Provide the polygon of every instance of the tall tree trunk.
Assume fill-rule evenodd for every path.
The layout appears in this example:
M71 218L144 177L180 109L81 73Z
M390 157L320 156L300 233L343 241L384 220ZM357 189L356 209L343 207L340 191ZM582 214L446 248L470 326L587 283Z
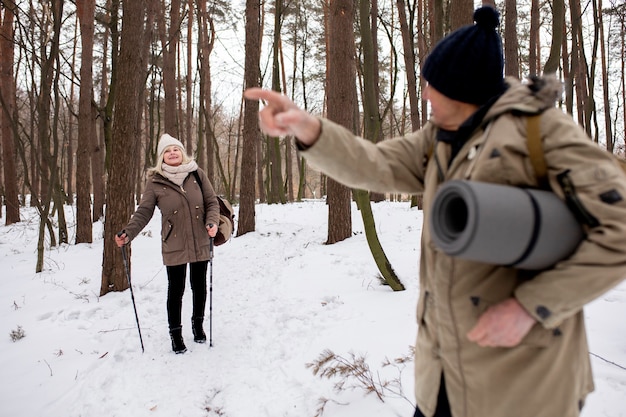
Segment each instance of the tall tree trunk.
M571 24L572 28L572 33L576 33L576 54L577 62L575 67L576 69L575 81L577 109L579 117L579 122L586 132L591 136L591 127L588 122L587 109L586 103L591 99L587 83L588 66L585 51L585 40L583 39L582 24L582 12L579 0L570 0L570 12L575 15ZM574 53L574 43L572 51Z
M14 10L10 6L16 6L8 1L4 8L0 8L0 56L3 56L0 60L0 135L2 146L2 150L4 189L6 212L5 224L9 225L20 221L15 145L16 135L16 108L15 83L13 69L14 51L13 36L14 32L13 25L15 17ZM3 205L0 201L0 213Z
M428 27L429 31L423 30L417 30L417 54L418 64L421 69L422 66L430 49L429 42L434 42L429 36L427 39L427 33L432 33L432 26L433 21L430 16L430 11L422 1L416 0L417 6L417 22L420 27ZM421 114L420 119L420 123L418 127L412 126L413 132L423 125L427 122L428 114L427 108L428 106L427 100L421 94L425 87L426 82L423 77L419 77L419 89Z
M615 139L613 135L611 108L611 100L609 88L608 63L608 58L606 52L606 46L607 40L605 37L603 17L602 0L598 0L598 16L599 38L601 50L601 65L602 77L604 112L606 144L607 151L614 153Z
M282 161L279 141L279 137L267 137L266 140L268 169L266 171L268 178L267 184L268 186L268 203L285 203L286 201L283 185L282 166ZM272 89L279 92L283 91L281 84L280 59L280 42L283 13L283 0L274 0L274 26L272 50L273 57L272 66Z
M112 136L113 115L113 111L118 91L118 84L117 80L120 72L118 67L120 42L120 37L119 20L120 16L121 0L108 0L110 3L109 26L111 42L111 50L109 54L111 58L110 69L110 86L106 104L104 108L104 113L102 118L103 122L103 126L105 149L105 170L108 174L110 170L110 164Z
M473 0L450 0L449 6L450 10L449 14L450 30L451 31L455 30L463 26L468 25L473 23L474 4Z
M529 43L529 76L539 75L541 66L540 60L541 56L540 51L540 38L539 34L540 30L540 17L539 0L531 0L530 22Z
M211 182L214 183L214 157L215 147L212 139L214 135L211 115L212 99L212 90L210 56L213 50L215 38L215 31L212 17L206 9L206 2L200 2L198 6L199 47L200 77L200 104L199 117L202 121L199 125L198 143L197 154L201 161L207 161L205 166L207 174ZM203 153L206 145L206 157Z
M329 45L327 58L329 71L327 75L328 118L354 131L355 121L355 101L356 91L355 78L356 74L355 57L355 44L353 26L355 15L354 2L350 0L332 0L330 4L328 26ZM327 244L332 244L343 240L351 236L352 231L351 212L351 190L328 177L328 205L329 209L328 224L328 235Z
M554 74L558 71L561 54L561 51L563 39L565 10L564 0L552 0L552 37L549 57L548 58L544 66L544 73L550 74L550 73Z
M192 140L193 130L193 100L186 99L186 111L184 137L185 138L180 140L185 144L186 149L192 150L193 148ZM193 74L193 42L187 42L187 72L185 86L185 93L186 97L192 97L193 93L193 84L192 80ZM188 22L187 39L192 39L194 35L193 31L194 13L194 0L188 0L187 8L188 10ZM201 37L200 18L198 18L198 36ZM201 4L206 7L206 2L198 2L199 8Z
M74 139L75 129L72 128L74 116L74 108L76 88L75 89L76 77L74 70L70 76L72 84L70 91L70 95L69 108L72 109L67 116L66 123L68 127L65 134L62 147L64 154L63 160L65 160L66 173L63 176L65 180L64 184L64 188L66 199L65 203L72 206L75 204L74 197L74 189L73 185L74 177ZM76 65L79 36L78 35L80 24L78 13L76 13L75 27L74 32L74 38L72 42L72 48L71 67L76 69Z
M266 141L259 141L256 147L256 177L257 185L258 201L261 203L267 203L267 182L264 176L264 165L266 161L264 156L267 152L265 149L267 144L262 142L268 142Z
M176 77L176 59L180 34L180 27L181 23L180 12L180 0L171 0L170 5L170 12L169 27L167 27L165 16L165 10L161 10L158 15L158 23L163 53L163 67L162 72L165 97L164 102L164 126L165 132L175 137L180 137L180 132L178 131L177 110Z
M425 60L430 49L436 40L432 37L435 32L432 26L436 23L432 16L434 9L430 2L424 2L415 0L414 5L413 12L416 16L418 27L427 27L429 30L417 30L417 63L421 68ZM417 130L427 122L428 118L428 102L421 93L424 89L426 85L426 81L423 77L419 77L419 104L421 112L418 126L412 126L413 131ZM411 196L411 207L423 208L423 194L419 194ZM413 28L415 25L411 24L409 27Z
M375 76L378 72L378 61L374 49L372 27L368 18L370 14L370 0L359 0L359 6L361 37L363 56L363 83L364 87L362 92L363 102L364 138L377 143L382 131L382 122L378 106L378 97L373 87L378 85ZM371 253L384 280L395 291L404 290L404 287L395 273L383 249L377 234L369 194L366 190L352 190L363 220L365 234Z
M437 42L443 38L444 34L444 4L443 0L429 0L428 3L429 10L430 30L430 48L434 47Z
M285 160L285 186L286 196L285 194L286 201L293 202L294 200L294 191L293 168L293 142L290 140L284 140Z
M102 65L100 84L100 96L98 102L98 108L93 110L98 112L95 116L96 119L91 136L92 140L91 161L91 175L93 183L93 210L92 217L94 222L104 218L105 192L105 151L106 123L104 120L106 116L107 99L109 91L108 76L108 65ZM109 42L111 30L111 25L105 25L102 44L103 56L109 56L109 51L110 47ZM111 9L110 4L111 0L107 0L107 10Z
M567 32L568 30L565 23L565 17L563 14L563 23L561 26L563 33L561 39L562 43L561 47L562 65L564 83L565 101L566 111L573 116L574 90L574 74L571 73L570 55L567 44Z
M309 39L308 10L303 6L301 2L296 2L296 16L298 20L296 26L302 28L296 32L301 34L301 57L298 70L300 75L299 79L301 84L302 97L303 101L303 108L308 111L308 88L306 72L308 67ZM306 196L307 178L308 169L304 157L298 157L298 169L299 179L298 190L296 199L299 201ZM295 76L295 65L294 68L294 81L298 79ZM293 62L298 62L295 58Z
M577 0L569 0L570 4L571 32L572 32L571 43L571 74L573 78L576 97L576 107L579 123L588 134L590 134L590 126L586 122L585 107L585 103L589 97L586 80L587 78L587 69L586 60L584 54L584 43L582 31L582 16L580 2Z
M111 291L124 291L128 286L120 250L114 242L114 235L121 230L127 222L134 210L135 169L139 162L136 156L139 152L140 134L138 130L140 111L138 104L138 97L142 97L146 68L144 45L146 0L135 0L122 2L123 15L118 70L124 77L117 78L115 106L116 111L112 130L110 168L106 202L104 250L102 268L102 279L100 295L104 295ZM130 249L128 253L130 263Z
M420 121L418 91L418 87L416 69L416 59L413 28L414 22L414 10L410 12L410 25L407 19L407 7L404 0L397 0L396 4L397 6L403 46L404 58L404 62L406 70L407 84L407 90L409 98L410 110L410 116L411 126L413 131L417 130L421 125Z
M77 12L80 23L81 39L81 56L78 131L77 164L77 172L84 173L90 172L90 162L92 142L91 136L94 130L95 121L92 111L93 89L93 75L92 71L93 51L95 0L86 0L77 3ZM90 175L77 175L76 182L76 210L77 214L76 243L92 243L91 190Z
M505 0L505 22L504 45L505 75L520 78L519 57L519 46L517 32L517 0Z
M259 104L257 100L246 100L244 104L243 137L239 217L237 235L240 236L255 230L255 185L257 141L259 140L259 133L258 118ZM244 88L258 87L260 83L260 55L261 49L260 0L246 0L245 49Z
M598 123L597 119L596 104L594 93L595 89L596 72L598 57L598 52L600 40L600 24L601 20L599 16L601 12L598 8L597 0L591 0L593 15L593 26L594 32L591 50L590 65L587 64L584 51L581 54L585 62L581 75L585 80L586 87L585 91L586 97L583 101L585 124L591 137L592 131L592 120L595 127L594 130L593 140L597 143L599 140ZM582 29L581 27L580 35L582 40Z
M92 105L92 117L97 121L91 125L90 139L91 137L91 171L93 199L92 218L94 222L104 218L105 193L105 155L104 134L98 113L96 108Z
M42 185L41 174L42 168L39 162L40 150L40 145L37 132L38 124L35 117L31 117L28 122L28 136L30 144L29 160L27 165L30 169L31 187L31 192L30 207L40 207L42 192ZM37 114L37 95L36 97L37 88L32 88L28 93L28 107L31 114ZM28 72L28 80L33 87L38 84L35 67L31 67ZM40 62L40 58L37 56L38 48L32 48L27 52L31 63ZM28 33L31 33L33 37L33 43L36 43L35 34L37 31L35 22L29 19L27 29ZM28 14L31 16L36 15L38 12L32 3L29 6L29 10Z
M239 116L236 121L229 124L228 136L229 138L229 150L234 146L234 158L232 162L233 172L230 182L230 188L227 192L228 199L232 201L235 199L239 175L240 159L242 144L242 131L241 127L242 123L243 110L244 100L242 99L240 103Z
M57 209L57 220L59 239L59 243L68 244L68 236L67 223L65 217L64 204L67 199L63 189L62 167L61 156L63 152L60 145L59 134L61 130L59 126L60 121L61 103L59 83L61 71L54 71L53 88L54 105L52 129L53 147L53 153L51 163L55 170L51 171L53 189L53 197L55 206ZM56 68L61 68L60 56L56 55ZM59 23L59 32L61 27Z
M626 127L626 16L622 16L620 19L620 24L621 28L620 32L621 50L620 48L621 75L620 86L621 84L622 114L622 125ZM626 149L624 149L624 153L626 154Z
M284 148L285 170L285 196L287 202L294 202L294 196L293 157L294 153L293 146L293 141L287 138L283 142ZM291 76L292 80L290 93L292 97L295 90L296 79L298 67L297 62L297 51L299 47L297 34L295 34L293 42L293 68ZM281 67L285 70L284 59L284 52L281 43ZM287 92L287 84L286 75L283 74L283 79L284 91Z
M44 251L45 231L48 227L51 247L56 245L56 239L50 223L49 216L58 176L56 163L51 152L50 133L50 123L52 92L55 72L54 68L59 52L59 43L63 10L63 0L53 0L50 4L52 34L49 45L43 44L41 48L41 77L40 92L37 101L37 114L38 118L37 135L41 148L41 172L45 189L42 189L41 197L43 210L39 211L40 219L39 236L38 238L36 272L42 272L44 264ZM50 51L46 53L46 46L50 46Z

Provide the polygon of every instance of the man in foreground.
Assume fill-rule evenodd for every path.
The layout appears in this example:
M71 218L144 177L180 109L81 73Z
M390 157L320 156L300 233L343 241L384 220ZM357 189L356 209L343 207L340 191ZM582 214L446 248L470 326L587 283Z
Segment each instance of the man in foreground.
M261 130L272 136L294 135L302 155L313 165L346 186L378 192L424 194L424 224L428 224L433 198L439 186L446 181L459 179L538 189L539 182L529 158L526 129L528 116L541 113L540 128L550 188L562 199L564 195L556 177L566 175L574 189L576 198L589 221L584 225L586 236L573 254L550 268L533 274L505 266L495 265L449 257L433 244L430 230L424 226L422 234L415 372L416 416L493 417L578 417L587 394L594 390L582 307L621 282L626 273L626 178L612 157L593 143L569 116L553 106L560 93L560 83L550 77L523 84L513 79L503 79L502 43L496 30L498 13L487 5L474 13L475 24L449 34L432 50L421 71L428 85L423 93L431 105L431 119L422 129L406 136L374 144L325 119L308 114L283 95L270 91L249 88L244 97L264 100L267 104L259 113Z

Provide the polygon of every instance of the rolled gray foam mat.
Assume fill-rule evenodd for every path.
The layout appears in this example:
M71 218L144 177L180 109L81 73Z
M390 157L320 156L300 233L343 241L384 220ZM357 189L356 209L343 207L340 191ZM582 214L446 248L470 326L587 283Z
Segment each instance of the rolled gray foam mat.
M480 182L461 180L453 180L445 183L436 193L430 216L430 229L433 241L442 251L451 256L486 263L510 266L522 269L537 270L548 268L571 254L583 239L584 235L582 228L565 204L553 192Z

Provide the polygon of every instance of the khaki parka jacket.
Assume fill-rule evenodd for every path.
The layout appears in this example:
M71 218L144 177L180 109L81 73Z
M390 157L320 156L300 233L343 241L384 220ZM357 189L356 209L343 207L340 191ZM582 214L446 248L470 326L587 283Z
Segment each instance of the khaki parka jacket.
M129 222L124 229L130 240L134 239L148 223L153 215L156 206L160 209L162 226L161 235L163 264L167 266L210 260L210 239L206 227L210 224L219 224L219 205L213 188L207 176L202 170L197 169L201 184L199 184L191 172L187 177L182 186L178 186L160 174L156 173L148 179L141 201Z
M415 364L415 392L417 405L426 416L434 415L442 372L443 372L453 417L577 417L587 394L594 390L583 313L583 306L623 281L626 273L626 178L615 160L590 140L569 115L553 106L561 86L556 79L543 79L530 84L507 78L508 89L489 109L483 120L450 164L450 146L443 142L435 143L437 128L431 124L414 133L374 144L356 137L344 128L324 119L318 142L301 152L310 163L347 186L379 192L424 193L420 270L420 290L417 315L418 323ZM541 113L540 127L550 186L555 193L564 198L555 176L567 169L581 203L599 222L599 226L587 228L585 238L574 253L551 268L540 272L530 279L519 270L450 257L438 249L432 241L428 224L433 197L443 180L464 179L522 187L539 187L527 150L526 115ZM537 321L519 346L512 348L481 347L467 339L466 335L487 307L514 296Z

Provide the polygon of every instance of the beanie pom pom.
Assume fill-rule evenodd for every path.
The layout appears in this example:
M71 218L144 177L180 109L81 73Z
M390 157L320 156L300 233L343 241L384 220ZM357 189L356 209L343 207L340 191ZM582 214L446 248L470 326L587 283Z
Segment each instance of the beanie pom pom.
M477 9L474 13L473 19L479 27L486 29L495 29L499 24L499 15L498 11L494 8L490 6L484 6Z

